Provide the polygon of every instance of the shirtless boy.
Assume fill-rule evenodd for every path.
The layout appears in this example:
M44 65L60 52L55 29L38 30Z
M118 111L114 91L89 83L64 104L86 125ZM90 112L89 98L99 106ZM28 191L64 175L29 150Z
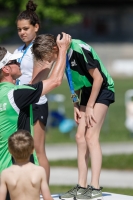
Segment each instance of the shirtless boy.
M0 200L4 200L6 199L7 189L9 192L11 200L39 200L40 198L40 192L45 200L53 200L51 196L49 188L47 183L46 174L44 168L40 166L38 166L30 162L29 163L30 155L33 153L34 149L34 144L33 139L31 135L28 131L22 130L18 130L18 131L14 133L9 137L8 144L8 148L15 161L15 164L8 168L2 171L1 175L0 194Z

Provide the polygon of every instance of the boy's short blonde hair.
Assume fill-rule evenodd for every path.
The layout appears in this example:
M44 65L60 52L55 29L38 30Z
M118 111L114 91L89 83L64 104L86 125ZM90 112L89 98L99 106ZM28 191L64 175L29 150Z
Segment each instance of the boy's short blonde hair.
M33 151L34 147L34 143L33 138L29 132L25 130L19 130L17 131L10 136L8 140L8 147L9 151L16 160L25 160L29 158Z

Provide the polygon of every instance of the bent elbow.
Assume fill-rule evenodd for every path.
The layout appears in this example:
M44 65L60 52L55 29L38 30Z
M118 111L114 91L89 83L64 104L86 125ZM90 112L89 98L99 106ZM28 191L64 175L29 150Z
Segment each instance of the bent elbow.
M54 84L56 88L57 87L61 85L62 81L63 80L58 80L60 79L56 80L58 79L54 80Z
M62 80L58 80L57 86L60 86L62 82Z

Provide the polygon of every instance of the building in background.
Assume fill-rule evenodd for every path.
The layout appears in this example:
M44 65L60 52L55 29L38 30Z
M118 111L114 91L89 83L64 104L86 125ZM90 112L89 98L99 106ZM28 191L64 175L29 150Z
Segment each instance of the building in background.
M131 0L82 0L78 0L78 4L77 4L73 7L67 7L67 9L71 10L71 12L81 13L83 18L81 22L78 24L66 27L67 26L57 26L52 28L51 30L52 32L57 34L59 32L63 30L70 33L73 37L74 38L79 38L86 41L87 42L133 42L133 1Z

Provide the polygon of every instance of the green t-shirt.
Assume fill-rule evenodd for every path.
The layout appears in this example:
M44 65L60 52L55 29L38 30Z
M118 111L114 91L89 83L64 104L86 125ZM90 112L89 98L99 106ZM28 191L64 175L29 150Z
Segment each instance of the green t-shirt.
M33 136L33 132L32 128L33 124L32 119L33 118L32 113L32 109L31 104L38 102L39 99L41 95L42 89L42 85L41 81L39 84L32 85L32 87L24 85L22 86L17 86L11 83L7 82L3 82L1 83L0 84L0 133L0 172L4 169L12 165L13 163L13 159L11 155L8 150L8 139L13 133L19 129L28 130ZM36 154L35 151L31 157L31 161L35 163L36 164L38 164L38 162Z
M88 87L92 87L93 82L93 78L91 76L88 72L89 69L99 68L98 69L101 74L103 78L102 88L105 88L114 92L114 82L112 78L105 67L104 66L94 49L91 46L80 40L72 39L69 50L68 51L68 56L71 70L72 80L74 87L74 89L75 91L80 89L85 86Z

